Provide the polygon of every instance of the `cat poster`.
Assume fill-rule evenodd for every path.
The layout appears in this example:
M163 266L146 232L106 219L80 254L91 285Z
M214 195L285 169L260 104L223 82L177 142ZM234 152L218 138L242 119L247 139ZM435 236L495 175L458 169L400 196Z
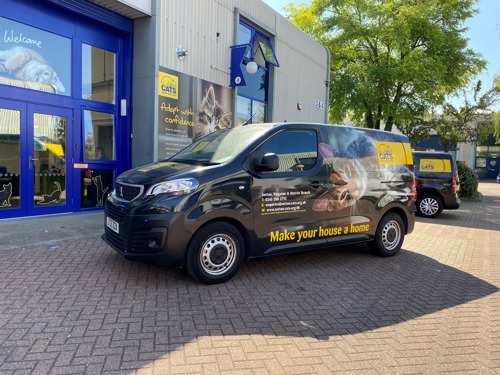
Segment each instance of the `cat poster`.
M71 40L67 38L57 35L1 17L0 18L0 72L0 83L13 86L17 86L64 95L71 95Z
M158 147L158 160L166 159L189 145L195 140L220 129L232 127L231 94L230 88L165 68L161 68L159 72L158 87L159 102Z

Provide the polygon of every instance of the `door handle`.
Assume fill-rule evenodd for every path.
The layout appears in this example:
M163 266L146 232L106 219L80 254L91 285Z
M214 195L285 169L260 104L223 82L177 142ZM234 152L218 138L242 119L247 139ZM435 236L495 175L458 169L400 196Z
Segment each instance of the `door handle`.
M34 158L31 156L29 156L29 168L32 169L33 165L33 161L37 161L40 159Z

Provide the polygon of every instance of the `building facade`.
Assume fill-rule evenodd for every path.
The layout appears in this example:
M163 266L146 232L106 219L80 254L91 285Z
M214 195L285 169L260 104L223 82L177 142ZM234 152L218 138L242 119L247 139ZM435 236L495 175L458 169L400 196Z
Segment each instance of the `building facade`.
M112 189L115 176L129 168L167 158L196 139L215 130L255 122L294 121L327 122L328 108L329 56L325 47L314 41L261 1L227 0L4 0L0 21L0 219L102 209L103 201Z

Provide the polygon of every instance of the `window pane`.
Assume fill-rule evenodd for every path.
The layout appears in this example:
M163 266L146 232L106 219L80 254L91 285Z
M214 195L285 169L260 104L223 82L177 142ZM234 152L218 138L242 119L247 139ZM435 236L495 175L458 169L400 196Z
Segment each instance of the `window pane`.
M260 49L266 61L269 63L279 67L279 64L271 46L271 44L269 40L262 37L263 36L257 35L256 38L258 41Z
M0 108L0 210L20 207L20 196L19 192L20 172L20 111Z
M246 84L245 86L240 86L238 89L239 94L254 99L264 102L268 99L266 97L267 83L267 71L261 68L254 74L248 74L246 71L246 66L243 64L241 64L241 68Z
M476 156L479 157L485 157L487 156L488 146L477 146L476 149Z
M81 170L81 206L85 208L94 207L102 207L107 196L113 190L114 170L93 169Z
M252 34L251 30L247 27L241 24L239 24L238 29L238 45L243 44L250 44L251 42L251 38Z
M1 62L0 84L20 87L40 91L59 94L67 96L71 95L71 39L54 34L4 18L0 16L0 28L3 34L0 40ZM20 44L20 39L30 40L30 44Z
M270 153L274 153L278 155L280 165L278 170L270 173L283 172L299 172L311 169L315 166L317 159L317 145L316 134L314 131L300 130L294 130L292 131L286 131L278 134L266 142L262 147L262 154Z
M236 114L235 125L241 125L247 121L251 118L251 101L250 99L239 96L237 97L236 108ZM249 122L251 123L251 119Z
M66 129L67 121L66 117L62 116L34 113L34 168L35 172L34 177L34 200L36 206L47 206L62 205L66 203Z
M500 157L500 146L489 146L488 155L489 157L494 158Z
M476 168L485 168L486 166L486 158L477 158L476 161Z
M90 45L82 44L82 98L97 101L115 104L115 54L113 53Z
M260 123L265 122L265 115L266 105L263 103L254 101L253 103L252 114L252 123Z
M115 148L114 139L114 117L112 114L88 110L84 111L85 149L85 160L115 160L114 153Z

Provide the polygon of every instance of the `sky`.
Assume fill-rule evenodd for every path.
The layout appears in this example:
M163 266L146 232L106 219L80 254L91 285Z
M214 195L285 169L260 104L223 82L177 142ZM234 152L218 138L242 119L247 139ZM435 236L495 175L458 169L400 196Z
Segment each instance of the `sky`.
M469 40L469 47L476 52L481 53L483 58L487 61L487 71L477 78L482 81L483 92L491 88L494 76L500 73L500 0L480 0L475 7L480 11L475 16L467 21L466 25L469 29L466 35ZM288 4L292 2L297 3L309 3L309 0L262 0L277 11L283 14L283 8Z

